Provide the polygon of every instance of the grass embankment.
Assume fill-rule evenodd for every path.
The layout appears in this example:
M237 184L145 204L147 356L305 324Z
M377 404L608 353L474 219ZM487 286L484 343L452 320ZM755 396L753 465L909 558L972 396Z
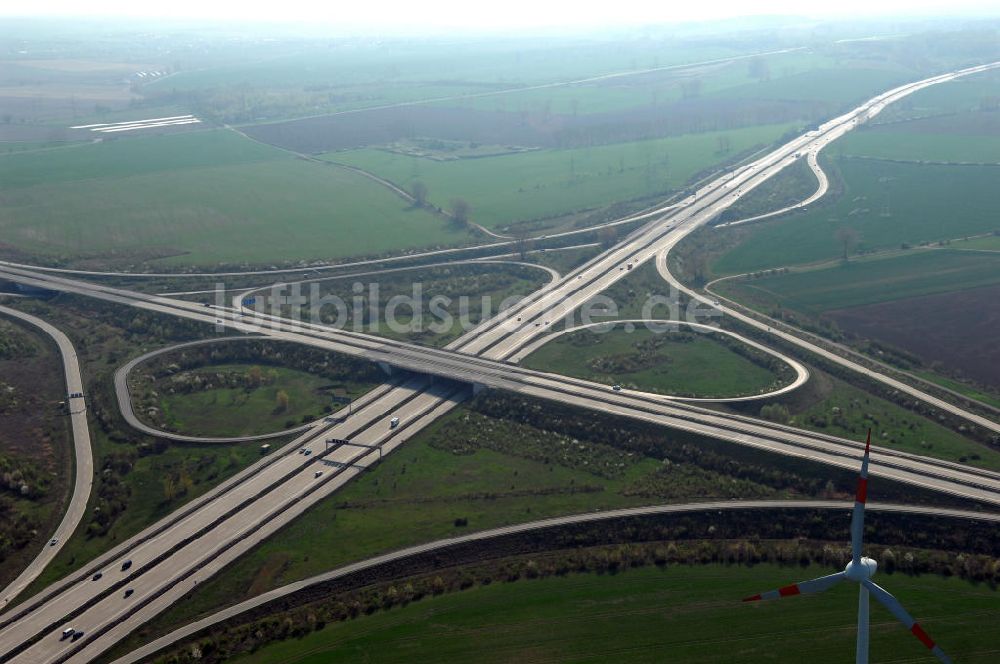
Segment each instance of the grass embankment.
M465 264L404 271L386 274L324 281L303 287L303 293L310 293L313 286L318 297L329 303L335 297L337 304L331 303L315 310L313 301L300 307L299 313L302 318L338 327L436 347L444 346L475 326L548 283L552 277L547 271L534 267L512 264L490 264ZM290 313L290 307L282 304L282 313Z
M72 489L73 441L69 420L59 402L66 400L65 385L58 348L49 336L34 326L19 320L0 316L0 588L13 580L45 545L46 541L61 519L64 507Z
M784 382L779 374L746 355L759 356L761 360L778 360L722 334L691 332L682 327L676 332L657 332L638 324L632 333L619 326L612 332L596 333L585 330L566 334L551 341L523 360L521 364L534 369L573 376L607 384L620 384L629 388L671 395L695 397L731 397L758 394L775 388Z
M463 197L472 205L472 219L486 227L499 228L516 221L555 216L620 201L663 194L681 188L695 174L754 146L770 144L795 126L788 124L762 126L576 149L545 150L477 159L446 161L427 160L371 149L329 153L323 158L364 169L407 188L417 179L428 185L430 201L446 209L452 198ZM729 150L720 153L719 139L725 137L729 142Z
M6 184L6 198L0 209L0 225L6 242L17 249L46 256L133 260L167 257L172 264L208 264L244 261L262 263L376 254L409 248L465 243L469 234L422 210L410 208L406 202L366 177L318 163L300 160L282 151L255 143L230 132L218 130L89 145L71 150L7 156L0 159L0 177Z
M151 624L149 634L187 621L199 614L289 582L385 551L466 532L563 514L663 502L718 499L840 495L849 489L853 475L711 441L690 446L671 431L620 421L598 423L583 413L570 414L541 402L482 396L437 421L391 456L241 558L221 574L201 585L195 594Z
M165 422L170 430L196 436L247 436L278 431L322 416L324 406L330 406L329 380L305 372L281 367L261 367L228 364L200 368L179 374L168 380L167 384L188 383L206 381L226 384L185 393L161 394L160 402ZM251 377L257 372L261 375L255 380ZM240 386L228 386L235 383Z
M741 604L740 597L834 571L818 565L798 569L762 564L751 568L714 565L632 569L615 574L588 573L480 586L329 626L298 639L273 644L236 661L257 664L276 662L311 664L368 660L383 662L513 662L601 662L605 661L662 662L667 652L670 660L706 664L740 661L787 661L787 653L796 652L814 662L843 662L853 655L858 593L850 583L814 597L798 597L762 604ZM993 662L997 653L983 635L991 633L1000 613L996 590L953 578L925 575L918 578L896 574L879 578L951 656L964 662ZM871 608L871 653L882 661L925 661L927 651L879 604Z
M840 380L824 377L820 400L791 407L791 424L807 429L860 441L869 427L873 429L879 444L902 451L1000 471L1000 452L971 440L927 418L889 401L882 399Z

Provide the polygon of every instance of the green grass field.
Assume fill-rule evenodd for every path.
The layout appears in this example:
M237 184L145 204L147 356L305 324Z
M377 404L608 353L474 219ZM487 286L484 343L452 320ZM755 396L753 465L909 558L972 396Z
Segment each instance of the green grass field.
M903 131L876 130L853 132L843 139L843 152L847 155L907 161L934 161L996 164L1000 162L1000 136L996 132L959 134L954 132L928 133L925 128L926 122L915 121Z
M769 144L794 127L790 125L763 126L577 149L547 150L477 159L440 162L369 149L329 153L324 158L367 170L408 189L416 179L428 185L430 201L446 209L452 197L463 197L471 203L473 220L486 226L500 228L514 221L554 216L620 201L662 194L681 187L696 173L750 147ZM729 137L732 152L719 154L719 136Z
M280 367L263 367L262 372L269 383L253 389L229 387L222 387L186 393L161 394L160 403L166 423L171 430L190 435L221 436L255 435L283 430L288 422L300 423L303 418L314 419L322 416L324 406L330 405L329 393L322 389L330 381L308 373ZM219 365L192 370L189 374L237 373L245 376L251 368L247 365ZM279 391L284 391L289 397L288 408L278 408L276 396Z
M957 249L980 250L1000 252L1000 235L992 235L988 236L971 238L967 240L958 240L949 244L950 248Z
M846 191L830 204L817 206L805 213L762 223L740 244L714 262L712 270L717 274L735 274L788 265L835 259L844 251L837 237L837 230L842 227L854 228L859 237L858 249L898 248L901 243L930 242L993 231L997 225L993 193L1000 171L1000 166L961 166L909 164L872 160L848 159L837 162L846 184Z
M179 170L223 166L287 159L287 155L280 151L243 138L232 132L221 130L208 130L169 135L125 138L90 144L79 148L40 153L3 155L0 159L0 181L4 182L5 190L41 185L138 176Z
M781 383L780 378L772 371L755 363L719 342L713 334L688 334L681 328L683 341L672 333L658 334L640 325L630 334L619 328L612 332L587 335L587 343L575 343L573 333L556 338L520 362L526 367L611 384L621 384L629 388L665 394L699 397L725 397L757 394L772 389ZM609 373L608 359L621 358L622 371ZM642 353L638 346L652 342L660 344L652 353Z
M0 229L7 244L22 250L49 256L115 258L171 256L171 264L205 264L228 262L270 263L299 259L326 259L467 242L468 234L421 210L409 208L407 203L371 180L347 171L297 159L278 150L265 147L228 132L218 131L128 140L50 152L0 157L0 176L10 183L0 199Z
M913 249L906 253L888 258L857 260L821 269L798 271L746 280L728 280L717 285L719 292L741 299L741 293L755 301L776 304L813 314L831 310L895 300L910 297L968 289L1000 283L1000 254L957 251L943 249Z
M1000 394L993 393L941 376L929 371L919 371L915 373L919 376L944 387L966 395L972 398L991 405L1000 409Z
M298 639L273 644L237 661L255 664L275 662L306 664L367 661L376 662L647 662L721 663L798 661L842 663L853 659L858 591L850 583L817 596L789 598L764 604L742 604L741 596L834 571L815 565L799 568L758 565L751 568L710 565L634 569L615 574L584 574L479 586L458 593L424 599L407 606L331 625ZM898 597L949 655L962 662L987 664L996 660L996 650L990 636L1000 615L997 591L953 578L919 576L880 575L877 580ZM933 662L922 645L880 605L871 607L871 652L874 662Z

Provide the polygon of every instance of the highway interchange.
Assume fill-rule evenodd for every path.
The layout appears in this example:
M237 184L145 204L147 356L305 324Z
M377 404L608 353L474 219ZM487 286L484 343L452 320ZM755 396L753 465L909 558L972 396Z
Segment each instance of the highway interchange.
M360 399L347 422L313 428L293 442L43 592L0 615L0 661L35 662L85 662L93 658L329 493L333 491L469 395L464 383L497 388L625 416L845 468L854 468L860 444L740 416L724 414L656 395L610 391L607 386L524 369L508 362L571 312L630 273L625 267L653 260L671 282L663 257L681 238L711 220L740 197L801 157L825 146L889 104L921 88L996 66L992 64L930 78L892 90L704 186L683 202L645 213L650 221L612 248L440 350L260 314L246 315L241 307L214 307L103 286L10 264L0 265L0 276L25 284L94 297L167 314L359 356L422 374L416 377L399 375ZM878 448L872 460L872 474L1000 506L1000 474ZM998 433L999 424L940 401L934 405ZM85 632L81 639L59 641L59 634L68 623ZM889 384L894 380L838 357L839 362ZM934 398L901 383L913 395L935 404ZM326 447L329 439L349 439L353 445ZM812 353L823 350L799 339ZM392 417L399 417L400 427L390 428Z

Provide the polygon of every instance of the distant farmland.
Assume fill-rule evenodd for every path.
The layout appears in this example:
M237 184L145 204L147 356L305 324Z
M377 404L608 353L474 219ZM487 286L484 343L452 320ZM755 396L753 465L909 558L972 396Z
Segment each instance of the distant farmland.
M132 261L172 255L175 263L200 264L243 261L266 263L300 259L327 259L467 242L467 233L424 211L410 208L407 203L380 185L358 174L295 158L276 149L261 146L229 132L217 131L127 140L40 153L0 156L0 176L7 185L0 196L0 231L8 248L41 255Z
M446 207L451 197L465 197L472 204L474 220L489 227L500 227L513 221L558 215L619 201L662 194L682 187L696 173L751 147L768 145L796 127L792 125L770 125L723 132L694 134L670 138L565 150L547 150L475 159L436 161L371 149L327 154L324 158L368 170L403 187L419 179L428 185L431 201ZM728 142L729 152L719 152L720 138Z

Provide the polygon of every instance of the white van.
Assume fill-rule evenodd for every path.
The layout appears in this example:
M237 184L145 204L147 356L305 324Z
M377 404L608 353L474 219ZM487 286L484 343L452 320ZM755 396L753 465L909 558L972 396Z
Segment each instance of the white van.
M390 429L394 429L398 427L399 423L399 418L397 417L393 417L390 421Z

